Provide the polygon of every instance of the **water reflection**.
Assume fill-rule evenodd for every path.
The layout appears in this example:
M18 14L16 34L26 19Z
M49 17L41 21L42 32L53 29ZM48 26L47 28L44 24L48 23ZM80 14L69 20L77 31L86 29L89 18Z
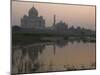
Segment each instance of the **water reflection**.
M70 70L90 69L94 69L95 67L95 43L93 42L88 42L81 40L76 41L61 40L63 41L50 42L34 43L35 44L22 45L16 46L12 48L12 73L27 73L42 72L53 71Z
M35 60L39 57L37 56L40 55L44 49L45 47L45 45L34 45L36 46L32 45L27 45L29 46L18 46L14 48L13 49L12 55L13 54L12 68L13 66L12 71L14 73L27 73L35 71L39 68L39 63Z

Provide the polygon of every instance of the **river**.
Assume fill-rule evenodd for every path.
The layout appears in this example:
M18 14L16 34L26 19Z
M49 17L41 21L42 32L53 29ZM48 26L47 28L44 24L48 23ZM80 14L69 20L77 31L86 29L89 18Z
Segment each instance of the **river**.
M12 73L29 73L44 72L61 71L65 71L80 70L95 69L96 67L96 60L95 53L96 55L95 46L95 42L90 42L76 41L68 42L70 41L62 40L64 41L52 42L46 42L36 43L25 45L20 45L12 47Z

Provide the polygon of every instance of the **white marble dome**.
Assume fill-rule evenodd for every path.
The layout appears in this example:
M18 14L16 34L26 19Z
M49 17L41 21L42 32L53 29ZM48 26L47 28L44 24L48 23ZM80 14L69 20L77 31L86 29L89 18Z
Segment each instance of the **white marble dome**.
M38 16L38 12L34 7L34 5L29 11L29 13L28 11L29 16L34 17Z

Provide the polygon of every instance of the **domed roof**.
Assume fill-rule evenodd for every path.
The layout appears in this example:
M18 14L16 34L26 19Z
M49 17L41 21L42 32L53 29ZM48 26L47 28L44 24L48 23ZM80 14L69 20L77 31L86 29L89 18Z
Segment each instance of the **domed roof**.
M38 12L34 7L34 5L29 11L29 13L28 11L29 16L34 16L34 17L38 16Z

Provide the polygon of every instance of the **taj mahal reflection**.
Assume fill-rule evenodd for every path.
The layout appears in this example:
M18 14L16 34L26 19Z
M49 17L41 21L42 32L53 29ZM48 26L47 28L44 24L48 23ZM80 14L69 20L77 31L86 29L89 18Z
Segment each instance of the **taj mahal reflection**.
M83 65L84 66L84 69L88 69L88 68L95 68L94 64L93 66L89 66L89 63L95 63L95 59L92 59L93 62L90 62L91 60L89 60L94 57L94 55L92 57L91 54L93 54L93 52L96 52L93 50L94 49L94 46L92 46L90 49L91 49L91 51L87 49L89 45L87 42L86 45L85 44L84 42L82 43L82 41L80 42L81 45L80 45L80 48L87 49L87 50L85 50L85 53L89 52L90 54L89 55L85 54L86 56L91 56L91 57L89 57L82 62L81 63L82 59L79 62L78 59L74 59L74 58L71 59L70 58L73 57L73 56L77 58L78 55L81 58L82 56L80 55L82 53L83 54L84 51L79 54L79 49L77 47L79 47L77 44L80 44L77 42L72 43L67 41L65 42L65 41L64 42L60 42L60 41L56 43L53 42L53 43L47 42L47 43L35 43L35 44L30 44L30 45L22 46L20 45L20 46L17 46L13 48L13 61L12 61L13 63L12 63L12 66L13 66L12 71L13 73L34 73L34 72L47 72L47 71L56 71L56 70L69 70L69 67L75 66L75 69L81 69L82 68L81 65ZM73 49L74 46L74 50L72 54L71 49ZM74 60L74 62L76 61L77 63L73 63L73 62L71 62L72 60ZM74 56L74 54L73 54L74 52L75 51L76 54L75 55L77 55L77 56ZM82 47L82 45L85 45L85 48L84 47ZM62 58L64 55L66 58ZM69 59L70 59L70 63L68 63ZM91 44L91 45L95 45L95 44ZM62 64L62 65L59 65L59 64ZM61 67L61 68L58 68L58 67ZM59 54L59 52L61 53ZM58 60L58 58L60 59ZM80 65L78 65L80 63ZM59 66L56 65L59 65ZM86 46L86 45L88 45ZM67 53L66 52L67 51ZM48 53L50 53L48 54ZM70 56L72 56L70 57ZM71 47L70 46L71 46ZM70 48L69 47L70 47ZM78 49L78 50L77 50ZM76 52L77 52L77 53ZM62 56L62 57L61 57ZM60 58L59 58L60 57ZM83 58L84 59L84 58ZM82 64L81 64L82 63ZM72 64L73 64L73 65ZM84 65L83 65L84 64ZM71 65L72 65L72 66Z

